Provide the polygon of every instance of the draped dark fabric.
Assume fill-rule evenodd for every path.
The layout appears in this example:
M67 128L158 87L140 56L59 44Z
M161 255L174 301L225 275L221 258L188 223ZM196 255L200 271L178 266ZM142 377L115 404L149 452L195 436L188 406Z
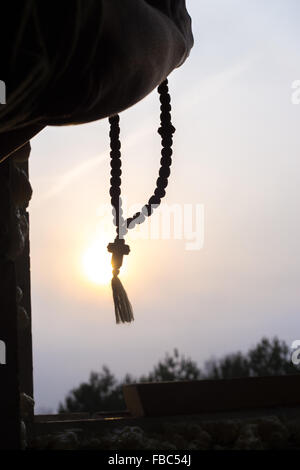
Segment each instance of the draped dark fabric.
M2 17L7 23L5 29L1 29L1 38L0 42L1 52L1 79L5 81L7 92L7 105L0 107L0 127L1 131L10 129L42 119L49 119L53 116L61 116L73 114L78 109L88 107L97 94L97 77L99 82L100 69L105 65L98 62L97 67L93 67L101 33L102 1L87 0L44 1L23 0L16 2L7 2L5 12Z
M121 111L134 104L155 88L175 68L182 64L193 45L190 18L186 10L185 0L34 0L12 0L1 4L1 21L5 26L0 28L0 79L6 83L7 103L0 106L0 161L2 141L2 156L9 153L14 145L19 146L46 125L78 124L102 118Z

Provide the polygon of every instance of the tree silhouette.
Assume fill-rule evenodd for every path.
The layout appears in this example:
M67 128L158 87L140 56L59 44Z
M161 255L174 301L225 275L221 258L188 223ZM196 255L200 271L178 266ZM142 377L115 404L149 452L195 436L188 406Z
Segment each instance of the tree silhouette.
M296 368L291 363L289 353L289 349L286 343L275 337L271 340L264 338L253 348L252 348L245 354L240 352L233 354L229 354L218 360L212 359L207 362L205 366L206 370L205 378L210 379L222 379L238 377L247 377L296 374L297 372Z
M204 374L206 379L225 379L237 377L249 377L249 362L247 358L240 352L232 354L228 354L219 360L213 359L210 360L205 363L205 367L206 373Z
M270 342L267 338L263 338L259 344L248 352L249 362L249 367L250 371L249 375L253 376L282 375L293 374L297 372L290 359L290 352L289 348L285 342L275 338Z
M105 365L100 373L91 372L88 383L83 383L69 392L64 403L59 405L59 412L87 412L123 410L126 408L122 391L122 385L137 382L150 382L210 379L225 379L239 377L247 377L294 374L300 372L290 363L289 349L286 343L276 338L270 339L264 338L245 354L241 352L226 355L220 359L211 359L205 363L205 372L202 372L195 361L182 355L175 348L172 354L166 354L164 359L159 362L148 375L144 375L137 379L128 374L120 383Z
M117 382L117 380L107 367L103 366L101 373L91 372L88 383L83 383L78 387L71 390L65 400L65 403L59 405L59 413L70 412L92 412L104 410L109 411L125 408L122 392L122 385ZM127 380L131 381L128 376Z
M172 355L166 354L164 359L157 364L149 374L140 378L138 382L150 382L173 381L198 380L201 376L201 372L197 365L194 361L189 358L185 358L184 356L180 356L178 350L175 348Z

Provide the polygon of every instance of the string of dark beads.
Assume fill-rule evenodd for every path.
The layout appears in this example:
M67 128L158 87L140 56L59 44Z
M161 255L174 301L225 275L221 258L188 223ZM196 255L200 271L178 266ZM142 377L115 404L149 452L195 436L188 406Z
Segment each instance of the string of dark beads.
M119 121L119 115L115 115L109 118L110 128L110 149L111 147L110 155L111 159L110 161L111 171L110 188L111 204L113 208L114 223L117 229L117 238L121 237L120 236L120 229L124 224L123 213L122 208L121 197L121 177L122 173L121 166L121 143L119 139L120 132Z
M125 221L123 217L121 194L121 151L119 119L118 114L109 118L110 128L110 144L111 150L110 154L111 160L111 177L110 182L111 186L110 190L111 202L113 208L114 222L117 228L117 238L123 238L126 234L128 230L134 228L136 224L141 224L145 219L153 213L153 209L159 206L163 197L165 196L172 162L172 153L173 135L175 131L171 121L171 101L168 89L168 82L166 79L158 88L161 106L160 107L160 126L157 132L160 134L162 147L160 165L159 176L156 182L156 187L153 195L149 198L148 203L143 206L140 212L136 213Z

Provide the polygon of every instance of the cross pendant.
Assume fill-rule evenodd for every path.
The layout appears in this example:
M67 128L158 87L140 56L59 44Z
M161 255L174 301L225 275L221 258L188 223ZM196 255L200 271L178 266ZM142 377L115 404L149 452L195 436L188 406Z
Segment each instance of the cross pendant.
M125 240L123 239L115 239L114 243L109 243L107 247L108 251L108 252L112 253L112 259L111 263L114 269L119 269L122 265L123 261L123 257L124 255L128 255L130 251L130 247L129 246L125 244Z

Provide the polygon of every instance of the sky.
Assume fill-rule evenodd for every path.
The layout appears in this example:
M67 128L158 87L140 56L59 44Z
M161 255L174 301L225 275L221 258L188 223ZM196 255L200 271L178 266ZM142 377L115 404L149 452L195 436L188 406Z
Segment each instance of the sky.
M128 372L135 376L149 372L156 363L175 348L202 366L206 360L253 346L264 336L270 338L277 336L290 344L299 337L300 225L300 140L299 136L300 106L291 104L292 83L300 78L299 19L300 7L298 0L186 0L192 18L195 44L188 61L169 76L175 128L173 165L165 203L139 231L129 233L127 241L132 249L120 274L134 308L135 322L116 326L110 284L110 259L105 247L114 236L109 203L109 144L107 119L81 126L49 127L31 141L30 176L33 192L30 208L34 381L36 412L55 411L70 389L89 379L90 370L99 371L106 364L120 380ZM126 214L130 215L146 202L153 191L159 166L160 144L156 131L159 118L158 98L156 90L141 102L121 114L121 126L123 165L122 189ZM169 235L161 229L171 209L176 213Z

